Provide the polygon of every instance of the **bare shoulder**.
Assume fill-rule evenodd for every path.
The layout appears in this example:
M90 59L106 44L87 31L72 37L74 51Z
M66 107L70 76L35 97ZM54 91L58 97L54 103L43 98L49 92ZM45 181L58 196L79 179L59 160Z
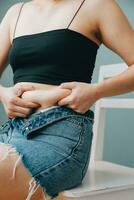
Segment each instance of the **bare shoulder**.
M98 44L101 44L102 42L100 35L100 31L99 27L100 17L104 12L105 11L102 11L107 9L109 13L109 9L108 7L112 6L110 5L115 3L115 1L113 0L85 0L84 5L85 3L84 8L85 8L84 12L84 16L86 12L87 23L89 24L89 29L93 35L93 36L97 43L98 40Z
M85 13L86 11L88 18L89 16L89 21L91 21L95 24L97 25L98 21L99 23L100 17L101 15L105 15L105 13L108 13L112 11L113 12L117 12L117 8L119 11L119 7L117 3L113 0L87 0L85 3Z
M90 1L91 0L87 1L97 8L106 6L107 5L112 5L110 4L116 5L117 4L115 0L94 0Z
M24 2L18 2L20 3L13 4L7 11L6 16L7 14L10 18L10 19L16 15L23 3Z
M86 2L87 6L87 7L90 11L91 12L96 16L96 18L101 14L103 10L110 12L110 10L120 9L119 8L119 7L115 0L89 0Z
M133 54L134 50L134 32L129 20L116 1L112 0L94 0L93 7L94 5L94 12L96 12L96 16L97 25L99 32L99 36L101 43L102 43L120 56L121 56L128 65L132 64L134 62L134 58Z
M7 14L10 15L11 20L14 24L14 20L16 20L16 16L17 17L22 5L25 4L25 9L30 8L33 6L34 6L34 2L32 1L29 1L25 2L19 2L14 4L8 9Z
M91 4L92 9L94 12L95 15L96 13L96 19L97 17L99 21L100 17L100 16L104 16L105 18L105 15L109 13L110 16L110 14L114 14L118 15L123 14L123 13L120 7L116 1L114 0L93 0L88 2L90 3L88 4Z
M14 4L8 9L11 11L17 11L24 2L19 2Z
M11 46L10 36L10 32L11 22L13 18L14 14L15 15L19 8L21 3L18 3L14 5L9 8L3 18L0 24L0 76L1 74L5 68L6 64L7 66L8 57L8 53Z

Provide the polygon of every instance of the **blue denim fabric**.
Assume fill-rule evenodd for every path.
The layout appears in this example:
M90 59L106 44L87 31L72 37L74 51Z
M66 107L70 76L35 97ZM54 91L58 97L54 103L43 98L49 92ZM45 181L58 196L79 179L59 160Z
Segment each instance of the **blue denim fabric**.
M34 178L43 188L46 193L53 198L57 196L59 192L69 189L73 188L81 184L89 165L90 152L93 134L92 128L94 121L94 112L90 110L83 114L75 112L74 110L65 106L59 106L54 108L53 108L46 111L32 114L26 118L18 118L9 120L7 124L1 128L0 141L4 143L11 144L22 156L22 160L24 164Z

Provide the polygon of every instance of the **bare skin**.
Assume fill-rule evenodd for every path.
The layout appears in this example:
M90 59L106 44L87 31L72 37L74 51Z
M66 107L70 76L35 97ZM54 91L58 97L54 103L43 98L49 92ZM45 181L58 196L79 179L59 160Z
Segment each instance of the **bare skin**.
M39 89L37 89L30 91L24 92L21 97L22 99L27 100L36 104L39 104L39 108L37 108L37 111L43 109L43 108L47 108L52 106L54 105L58 105L57 102L62 99L71 94L71 91L68 89L63 89L58 87L54 87L50 88L51 87L46 88L48 87L45 88L41 86Z
M75 110L82 112L91 106L95 101L103 96L107 96L114 95L132 90L134 87L134 75L133 71L134 67L134 33L127 19L114 0L86 0L78 14L69 28L73 30L77 31L91 39L99 45L102 43L122 57L126 63L130 66L129 70L121 75L100 84L72 83L68 84L68 83L61 87L53 85L30 83L20 83L24 86L25 84L34 86L34 91L22 90L17 97L17 94L12 87L9 91L12 97L9 102L5 94L6 88L2 86L0 88L0 100L5 106L7 113L12 117L17 117L24 114L25 116L29 114L31 107L45 107L55 105L56 101L60 100L61 105L67 104ZM17 28L15 37L20 37L18 36L42 32L55 29L66 28L71 19L82 0L75 1L53 0L34 0L25 4ZM10 173L12 163L14 163L14 158L10 157L7 157L7 161L1 161L0 166L0 179L4 180L3 185L0 185L0 199L5 200L9 199L9 196L15 199L24 200L26 195L28 192L28 184L31 178L31 177L21 162L14 181L10 186L6 174ZM0 73L1 75L7 65L7 57L12 44L15 24L20 9L21 3L18 3L11 7L3 19L0 28ZM40 186L32 200L39 200L43 198ZM6 154L7 145L0 145L2 156ZM13 189L18 186L21 188L19 193ZM41 98L37 98L37 94L42 94L44 90L44 98L40 95ZM50 105L48 101L49 97L52 100ZM25 111L23 108L22 103L25 104ZM70 89L71 93L68 96ZM55 92L55 91L57 91L57 97ZM18 98L16 103L16 97ZM18 158L16 154L16 159Z

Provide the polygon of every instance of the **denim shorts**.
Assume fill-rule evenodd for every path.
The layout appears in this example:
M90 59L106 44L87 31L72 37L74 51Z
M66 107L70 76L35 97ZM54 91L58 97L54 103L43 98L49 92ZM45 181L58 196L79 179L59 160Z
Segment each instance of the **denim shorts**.
M71 189L81 184L84 177L87 171L89 163L90 153L93 134L92 130L94 119L94 112L90 109L83 114L76 112L72 109L65 106L56 106L43 111L33 113L26 118L20 118L10 119L6 125L1 126L0 135L0 142L7 144L9 144L15 148L18 153L22 156L22 160L25 166L29 171L32 176L42 187L45 193L49 195L52 199L57 196L61 192L65 190Z

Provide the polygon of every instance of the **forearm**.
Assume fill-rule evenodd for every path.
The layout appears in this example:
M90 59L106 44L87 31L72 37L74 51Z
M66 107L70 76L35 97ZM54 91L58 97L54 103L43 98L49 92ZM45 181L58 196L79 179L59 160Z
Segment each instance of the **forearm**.
M105 97L113 96L134 91L134 65L131 65L129 68L120 74L113 77L105 80L97 84L97 92L96 94L98 99Z

